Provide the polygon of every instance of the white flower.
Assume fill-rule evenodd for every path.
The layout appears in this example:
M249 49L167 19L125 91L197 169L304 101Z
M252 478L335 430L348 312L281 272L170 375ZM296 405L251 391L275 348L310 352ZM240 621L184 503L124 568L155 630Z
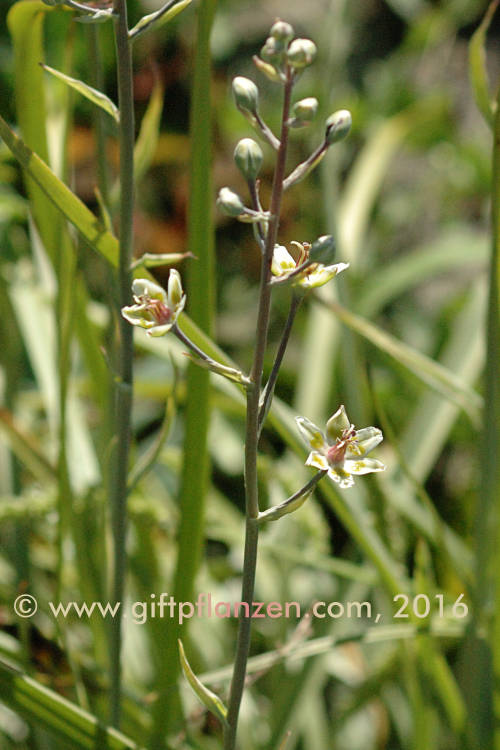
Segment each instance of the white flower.
M322 286L339 273L348 268L349 264L343 263L339 263L331 265L325 265L321 263L310 263L306 265L302 271L299 270L301 266L307 263L310 245L307 242L302 244L294 241L290 244L296 245L300 251L299 259L296 261L284 246L276 245L274 249L271 268L272 274L280 279L280 281L285 281L289 278L292 278L292 283L306 289Z
M168 332L174 325L180 312L184 309L186 297L183 293L181 278L177 270L171 269L169 276L167 293L160 285L146 279L135 279L132 286L134 300L136 304L122 308L122 316L129 322L147 330L148 335L155 336L161 336Z
M350 487L354 485L353 475L361 475L385 470L385 466L380 460L365 457L384 439L380 429L373 427L369 427L358 430L350 423L343 404L328 421L326 427L326 435L315 425L304 417L297 417L296 421L304 439L311 449L305 464L328 472L330 478L344 488Z

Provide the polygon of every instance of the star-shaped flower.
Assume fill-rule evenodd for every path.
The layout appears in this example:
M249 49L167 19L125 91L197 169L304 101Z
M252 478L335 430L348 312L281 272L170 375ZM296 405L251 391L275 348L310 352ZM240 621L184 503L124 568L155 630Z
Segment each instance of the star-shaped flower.
M181 278L177 270L171 269L169 276L167 293L160 285L146 279L135 279L132 288L135 305L122 308L122 316L129 322L147 330L149 336L162 336L172 328L185 305L186 297L183 293Z
M271 270L273 275L281 282L291 279L293 284L301 287L306 290L324 285L336 275L346 269L350 264L340 263L329 265L325 265L319 262L313 263L308 262L310 245L306 243L291 242L296 245L300 253L297 262L283 245L276 245L274 249Z
M369 427L358 430L350 423L343 404L328 421L326 427L326 436L314 423L303 417L297 417L296 421L304 439L312 450L306 460L306 464L328 472L329 477L343 488L354 486L353 475L361 475L385 470L385 465L379 460L365 457L384 439L381 430L375 427Z

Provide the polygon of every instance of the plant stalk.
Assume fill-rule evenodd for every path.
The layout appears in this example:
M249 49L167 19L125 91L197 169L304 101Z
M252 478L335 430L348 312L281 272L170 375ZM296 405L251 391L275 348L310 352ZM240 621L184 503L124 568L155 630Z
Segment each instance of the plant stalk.
M254 590L258 542L258 517L259 513L258 492L257 460L259 436L259 407L264 359L267 343L270 311L271 293L270 281L272 258L278 231L285 173L289 128L288 123L292 89L294 80L292 70L288 68L286 82L284 86L284 96L280 144L278 149L270 203L270 217L264 251L262 255L259 302L254 359L250 376L251 384L248 388L247 399L245 453L245 490L246 514L245 545L241 601L252 604ZM242 615L239 622L236 652L230 691L227 720L224 736L224 750L234 750L236 743L237 724L245 680L250 643L251 619Z
M259 437L261 432L268 412L271 404L277 379L283 359L286 350L296 314L301 303L303 297L293 293L287 318L278 349L272 369L264 390L262 401L259 412Z
M126 0L114 0L113 4L119 105L120 113L119 139L120 149L120 206L119 229L120 250L118 274L118 308L129 304L132 280L131 265L133 250L134 170L133 156L134 146L134 110L131 45L129 40ZM115 419L114 452L111 470L110 495L113 535L113 563L112 600L115 603L123 600L126 565L127 485L129 450L131 438L132 385L133 381L133 328L123 319L118 310L119 346L117 356L118 381L115 392ZM110 719L112 724L118 728L120 720L121 670L120 660L122 633L120 617L112 618L110 653Z

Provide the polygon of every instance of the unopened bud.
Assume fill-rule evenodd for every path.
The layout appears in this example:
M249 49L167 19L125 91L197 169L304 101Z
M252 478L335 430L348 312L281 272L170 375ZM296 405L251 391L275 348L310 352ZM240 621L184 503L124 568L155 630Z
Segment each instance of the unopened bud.
M333 261L336 249L336 244L333 236L329 235L325 235L320 237L313 242L309 252L309 260L327 265Z
M263 152L257 142L249 138L244 138L238 142L234 151L234 159L236 164L244 176L247 180L255 180L260 171L263 159Z
M260 72L264 74L270 81L275 82L282 82L282 77L280 73L274 66L269 63L264 62L262 59L257 56L253 56L253 61Z
M239 109L246 111L252 114L256 113L258 105L258 88L250 79L240 76L238 76L233 79L232 86L233 94L236 105Z
M316 46L312 40L299 38L292 41L287 50L287 58L290 65L295 68L300 69L310 65L315 59L317 52Z
M242 200L239 195L227 187L223 187L219 192L217 202L224 212L231 216L239 216L245 213L245 207Z
M292 107L292 119L290 123L291 127L302 127L310 123L316 115L318 107L318 100L312 96L299 101Z
M270 30L270 36L284 43L288 42L292 38L294 34L294 30L292 26L288 23L280 20L277 20L273 25Z
M285 46L283 42L273 37L269 37L262 48L260 54L262 59L266 62L274 64L282 62Z
M326 126L325 139L329 146L345 138L348 134L351 128L352 122L352 116L348 110L339 110L328 117L326 121Z

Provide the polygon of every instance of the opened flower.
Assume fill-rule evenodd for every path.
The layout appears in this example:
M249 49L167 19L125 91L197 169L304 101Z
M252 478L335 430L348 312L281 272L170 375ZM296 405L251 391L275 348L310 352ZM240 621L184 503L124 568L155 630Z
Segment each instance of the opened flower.
M343 404L328 421L326 427L326 435L315 425L304 417L296 417L298 426L307 444L312 449L306 461L306 465L313 466L324 471L328 471L328 476L343 488L354 486L353 475L361 475L385 470L385 465L379 460L365 457L384 439L381 430L375 427L369 427L358 430L350 423Z
M275 245L271 268L272 273L277 279L275 283L284 282L290 279L292 283L305 289L309 289L322 286L339 273L348 268L349 264L341 263L326 265L322 263L309 261L309 251L312 246L308 243L291 242L299 249L299 257L297 262L283 245Z
M185 305L186 297L183 293L181 278L177 270L172 269L169 276L167 293L161 286L147 279L137 279L133 281L132 289L135 305L122 308L122 315L129 322L147 330L149 336L162 336L172 328Z

